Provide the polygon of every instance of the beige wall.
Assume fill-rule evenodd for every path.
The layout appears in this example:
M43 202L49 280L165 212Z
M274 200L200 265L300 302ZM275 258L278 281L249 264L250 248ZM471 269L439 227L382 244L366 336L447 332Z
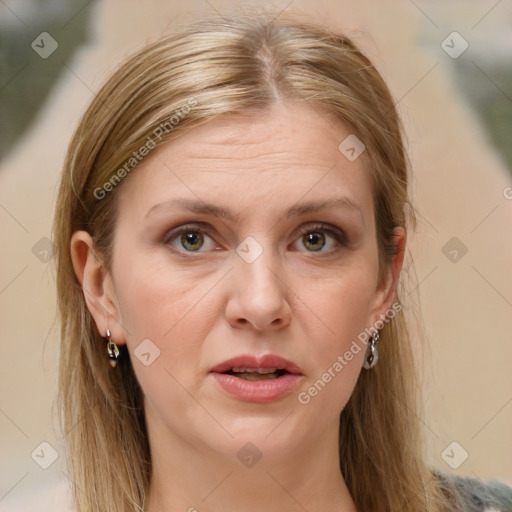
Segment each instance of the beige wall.
M431 458L444 470L452 471L440 454L454 440L468 452L468 459L454 471L484 478L497 477L512 484L511 434L512 430L512 278L512 200L505 197L504 190L512 185L510 176L496 151L487 144L485 131L452 80L454 62L439 45L455 29L468 40L471 59L484 66L486 55L495 51L512 51L503 35L510 34L511 4L503 2L482 19L492 4L467 1L453 2L367 1L328 0L311 2L296 0L286 9L310 13L316 20L347 31L375 60L391 87L407 126L414 169L414 198L421 215L419 231L410 246L415 257L428 341L429 366L424 379L428 414L424 419ZM0 282L2 390L0 412L1 445L0 498L1 511L61 477L63 457L58 435L54 433L51 413L56 383L58 340L53 273L49 262L41 262L31 250L42 237L49 237L57 180L67 143L81 113L113 66L124 56L175 23L202 14L221 12L241 2L195 1L185 10L181 2L112 0L94 5L91 41L77 52L38 116L0 169L0 216L2 231ZM45 440L60 454L57 462L44 471L31 459L31 452ZM454 235L468 247L467 255L453 264L441 250ZM456 447L452 455L457 460L462 452ZM283 9L290 2L276 2ZM48 510L38 498L39 509Z

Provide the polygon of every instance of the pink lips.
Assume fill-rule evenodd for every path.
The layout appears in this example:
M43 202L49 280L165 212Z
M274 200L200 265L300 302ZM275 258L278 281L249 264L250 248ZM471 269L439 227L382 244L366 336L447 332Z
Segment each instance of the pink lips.
M219 364L212 368L210 373L220 385L222 389L232 396L247 402L266 403L278 400L286 395L296 387L302 376L301 369L295 364L279 356L271 354L267 354L260 357L249 355L243 355L232 358ZM260 368L282 370L287 372L274 379L251 381L226 373L234 368L246 368L255 369Z

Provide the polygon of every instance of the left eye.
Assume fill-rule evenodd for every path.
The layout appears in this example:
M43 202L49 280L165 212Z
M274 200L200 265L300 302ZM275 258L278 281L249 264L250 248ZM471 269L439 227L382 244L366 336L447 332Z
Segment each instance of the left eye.
M316 226L303 228L300 232L300 236L295 243L302 242L304 246L310 252L328 252L345 243L343 232L339 232L323 225ZM199 250L205 247L205 242L209 240L210 247L206 247L205 251L214 249L216 245L212 238L202 229L192 226L184 226L175 231L168 233L163 240L164 244L169 244L179 252L183 252L183 248L187 252L205 252ZM329 244L329 237L331 240L331 247L326 250L321 250ZM175 245L179 243L181 247Z
M328 252L343 243L343 235L327 227L321 225L312 228L308 228L301 230L301 237L297 242L301 241L307 249L311 249L307 252ZM327 244L329 236L334 242L331 241L331 246L334 245L332 248L325 251L321 251Z

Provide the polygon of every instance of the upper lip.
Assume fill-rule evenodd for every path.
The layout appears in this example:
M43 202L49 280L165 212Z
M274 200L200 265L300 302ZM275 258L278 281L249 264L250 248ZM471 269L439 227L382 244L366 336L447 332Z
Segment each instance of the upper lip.
M257 368L269 369L274 368L280 370L284 370L289 373L302 375L302 371L300 367L294 363L282 357L272 354L266 354L258 357L253 355L239 355L218 364L211 369L211 372L220 373L224 373L233 369L234 368L244 368L259 369Z

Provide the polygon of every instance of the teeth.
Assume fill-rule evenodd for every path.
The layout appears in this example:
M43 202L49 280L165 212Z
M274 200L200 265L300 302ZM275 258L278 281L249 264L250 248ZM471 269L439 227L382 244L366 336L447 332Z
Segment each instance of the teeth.
M237 378L241 378L241 379L249 381L270 380L279 378L279 375L277 373L269 374L260 374L256 372L251 373L247 372L248 373L239 373L237 374Z
M278 370L275 368L254 368L238 367L236 368L232 368L232 371L238 373L251 373L266 374L270 374L275 372Z

